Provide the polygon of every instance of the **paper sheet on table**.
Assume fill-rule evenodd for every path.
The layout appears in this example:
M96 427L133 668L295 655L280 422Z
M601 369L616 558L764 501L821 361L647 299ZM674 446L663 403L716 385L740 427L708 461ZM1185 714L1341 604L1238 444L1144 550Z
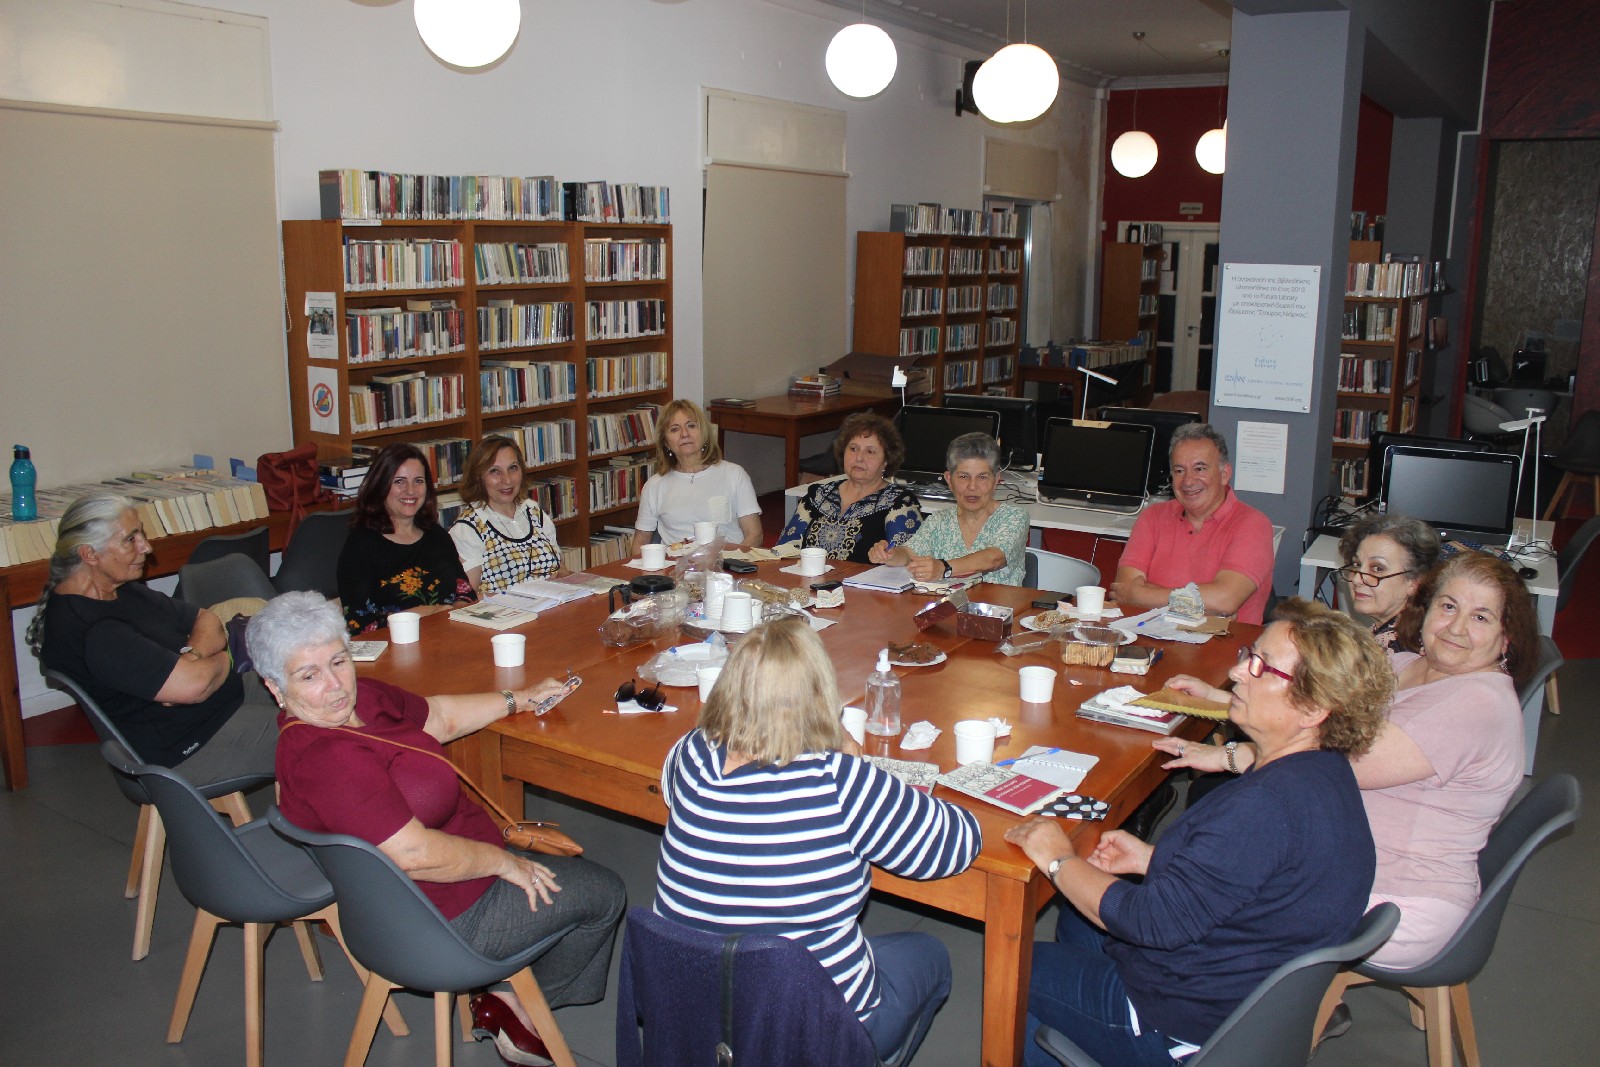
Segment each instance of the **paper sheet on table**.
M1141 637L1193 644L1203 644L1211 639L1211 633L1199 632L1177 625L1166 618L1166 607L1160 607L1138 615L1109 622L1109 626Z

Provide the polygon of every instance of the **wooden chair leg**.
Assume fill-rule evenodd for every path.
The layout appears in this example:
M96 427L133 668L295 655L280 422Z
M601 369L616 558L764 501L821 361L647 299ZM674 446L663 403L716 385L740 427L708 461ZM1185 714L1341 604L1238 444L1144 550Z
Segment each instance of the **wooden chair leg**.
M270 924L246 923L244 927L244 967L246 1067L264 1067L264 950L266 941L274 927Z
M179 1043L183 1038L213 941L217 927L222 924L222 920L202 909L197 909L194 924L166 1039L168 1043Z
M1351 986L1371 981L1351 972L1346 971L1336 974L1322 1000L1315 1019L1312 1034L1313 1046L1319 1040L1333 1011L1343 999L1345 991Z
M149 954L153 922L164 856L165 838L164 825L159 814L151 805L141 860L132 959L138 962Z
M343 939L336 903L307 918L325 922L340 946L358 977L364 986L370 979L370 975L366 968L358 962L350 952ZM382 1016L391 1033L396 1037L404 1037L409 1035L409 1029L398 1007L391 998L386 998Z
M1449 988L1449 993L1456 1033L1460 1046L1463 1060L1466 1067L1482 1067L1478 1048L1467 985L1462 983Z
M366 981L363 997L353 1029L343 1067L363 1067L375 1036L378 1021L383 1012L383 1008L396 984L376 974L370 974Z
M1550 520L1555 513L1571 483L1574 476L1571 472L1564 472L1552 497L1543 517L1544 520Z
M461 1034L462 1043L471 1043L473 1039L472 1031L473 1025L470 1010L470 994L461 993L456 996L457 1015Z
M140 876L143 853L147 842L151 818L156 813L153 804L142 804L140 808L135 837L130 858L130 865L124 891L124 899L135 899L139 894L141 881Z
M216 810L228 816L236 827L245 825L250 822L253 818L243 793L237 791L225 796L213 799L211 803Z
M1553 714L1560 715L1559 694L1557 681L1559 670L1550 675L1546 682L1546 704L1549 711Z
M525 968L509 977L510 983L540 1037L544 1042L556 1067L576 1067L576 1063L550 1008L530 970Z
M1417 1000L1421 1007L1425 1025L1429 1067L1454 1067L1453 1026L1449 992L1448 987L1435 987L1423 988L1407 987L1406 991Z
M453 1059L453 1043L451 1039L451 1004L454 994L446 991L436 991L433 996L435 1029L435 1053L436 1067L452 1067Z
M311 981L316 982L322 981L324 976L324 967L308 921L298 920L292 923L299 947Z

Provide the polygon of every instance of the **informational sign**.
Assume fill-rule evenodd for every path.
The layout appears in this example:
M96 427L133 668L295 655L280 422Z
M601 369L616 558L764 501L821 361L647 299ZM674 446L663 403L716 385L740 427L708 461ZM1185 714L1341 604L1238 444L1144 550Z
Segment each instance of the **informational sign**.
M1241 421L1237 425L1233 469L1233 486L1235 490L1268 493L1282 495L1285 487L1286 460L1288 445L1288 428L1286 424Z
M336 323L336 309L335 294L331 292L307 292L305 300L307 319L307 350L309 357L317 359L338 359L338 340L335 333Z
M1310 410L1320 290L1320 266L1227 263L1223 265L1213 403L1225 406L1305 413Z
M340 433L340 420L338 406L338 386L336 369L317 366L307 366L308 380L309 427L312 431L334 434Z

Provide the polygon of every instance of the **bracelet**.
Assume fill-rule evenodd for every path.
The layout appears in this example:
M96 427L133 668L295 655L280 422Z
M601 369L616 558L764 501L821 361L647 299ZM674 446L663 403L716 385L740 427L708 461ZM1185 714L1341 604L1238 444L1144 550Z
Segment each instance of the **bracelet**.
M507 716L516 714L518 709L516 700L511 690L501 690L500 695L506 700Z
M1242 773L1238 767L1236 761L1235 753L1237 748L1238 742L1230 741L1223 746L1225 751L1228 771L1236 776Z

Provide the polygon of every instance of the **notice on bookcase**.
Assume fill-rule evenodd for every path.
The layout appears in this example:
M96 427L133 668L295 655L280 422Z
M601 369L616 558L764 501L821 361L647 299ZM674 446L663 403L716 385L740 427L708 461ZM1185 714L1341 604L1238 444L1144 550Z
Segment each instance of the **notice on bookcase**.
M337 369L311 366L307 368L308 382L309 427L311 431L332 434L340 434Z
M307 338L307 351L310 358L333 360L338 358L338 340L336 332L336 309L335 294L331 292L307 292L305 296L305 311L308 317Z
M1234 458L1233 486L1235 490L1268 493L1282 495L1284 491L1288 433L1287 424L1240 421L1237 425L1237 436L1233 452Z
M1219 304L1214 405L1306 413L1310 410L1320 292L1320 266L1225 263Z

